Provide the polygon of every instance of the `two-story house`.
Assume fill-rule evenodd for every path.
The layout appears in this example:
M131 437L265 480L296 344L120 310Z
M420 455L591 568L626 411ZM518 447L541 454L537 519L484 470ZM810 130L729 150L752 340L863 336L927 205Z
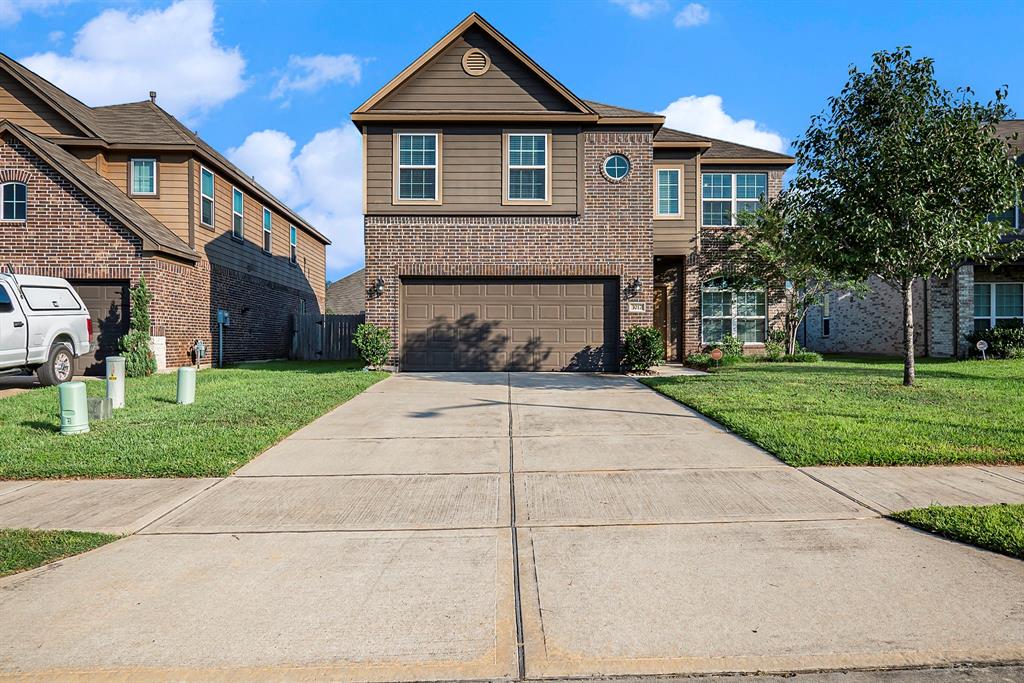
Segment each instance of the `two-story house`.
M0 264L10 264L17 273L63 277L73 283L93 316L93 352L81 359L76 372L102 372L102 358L116 351L130 319L129 288L144 277L152 293L153 332L168 368L191 363L194 344L200 339L209 351L204 362L287 357L290 346L290 315L295 312L324 310L326 237L155 103L155 93L145 102L91 108L4 54L0 56ZM217 319L230 323L220 330Z
M732 228L736 214L779 192L790 156L666 128L662 116L581 99L478 15L473 13L351 114L364 136L365 277L368 321L388 327L397 343L396 361L403 370L479 369L612 370L617 367L623 330L635 325L657 325L665 334L668 358L676 360L732 333L754 347L762 343L776 308L766 291L732 292L720 278L726 259L721 233Z

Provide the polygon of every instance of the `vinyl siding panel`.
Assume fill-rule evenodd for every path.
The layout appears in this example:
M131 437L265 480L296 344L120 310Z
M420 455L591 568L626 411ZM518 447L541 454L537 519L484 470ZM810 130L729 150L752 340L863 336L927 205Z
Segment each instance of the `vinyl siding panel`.
M185 243L189 243L188 186L188 155L183 153L172 154L110 152L103 156L104 162L94 168L124 193L129 194L129 158L157 158L157 185L158 193L156 197L140 196L131 198L174 232Z
M374 111L459 110L498 111L516 110L527 111L577 111L568 101L523 65L518 59L479 29L473 28L457 39L445 50L422 68L393 93L375 106ZM490 69L481 76L471 76L462 69L462 59L465 52L474 47L481 49L492 59Z
M6 119L32 132L44 137L67 136L80 136L84 134L70 123L59 113L36 96L5 72L0 71L0 120Z
M668 220L660 219L654 220L654 255L688 255L696 249L699 220L698 209L698 193L699 181L696 170L696 152L691 150L661 150L655 149L655 166L670 165L683 168L682 179L681 196L683 215L680 220ZM652 187L652 197L655 196L656 188Z
M447 215L463 213L494 214L577 213L578 144L580 144L580 127L572 126L538 128L537 132L550 130L552 139L550 165L552 202L550 206L502 205L503 130L520 132L528 129L497 126L449 126L443 128L441 137L442 201L441 205L394 205L393 200L393 128L389 126L367 127L366 144L366 189L367 213L431 215ZM397 130L412 130L402 127Z

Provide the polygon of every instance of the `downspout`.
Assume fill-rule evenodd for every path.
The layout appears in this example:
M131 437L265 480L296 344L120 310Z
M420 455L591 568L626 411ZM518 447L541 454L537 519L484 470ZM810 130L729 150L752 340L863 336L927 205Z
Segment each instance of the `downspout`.
M931 357L931 346L930 313L931 315L930 304L931 278L926 278L924 282L924 328L925 356Z

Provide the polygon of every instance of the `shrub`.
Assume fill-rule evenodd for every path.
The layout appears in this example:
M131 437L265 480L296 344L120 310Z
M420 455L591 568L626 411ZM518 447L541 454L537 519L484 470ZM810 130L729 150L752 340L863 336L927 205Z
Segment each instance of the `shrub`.
M1024 357L1024 327L1021 323L1014 321L1013 323L999 326L985 330L977 330L968 334L965 338L970 345L971 354L981 357L981 353L977 350L976 345L978 341L983 340L988 343L987 356L998 358L1011 358Z
M802 350L792 354L786 354L781 357L781 362L802 363L811 363L823 361L822 355L817 352Z
M139 282L130 289L130 329L120 340L120 349L125 359L125 374L129 377L144 377L153 374L156 369L156 360L150 345L150 329L151 325L150 308L152 297L144 278L140 278Z
M664 360L664 339L661 332L656 327L634 326L625 331L624 335L623 356L623 365L624 369L636 372L646 372L653 366Z
M368 366L375 369L381 367L387 360L392 348L390 332L387 328L367 323L361 323L357 328L353 341L363 360Z
M765 343L765 355L767 360L779 360L786 354L787 344L786 333L782 330L775 329L768 332Z
M730 356L739 357L743 356L743 342L738 338L731 335L725 335L721 341L716 343L707 344L705 348L705 352L709 352L715 348L720 348L725 356Z
M725 355L718 362L711 358L710 354L705 353L689 354L685 360L685 365L698 370L711 371L722 367L726 367L744 362L745 358L743 356L729 355Z

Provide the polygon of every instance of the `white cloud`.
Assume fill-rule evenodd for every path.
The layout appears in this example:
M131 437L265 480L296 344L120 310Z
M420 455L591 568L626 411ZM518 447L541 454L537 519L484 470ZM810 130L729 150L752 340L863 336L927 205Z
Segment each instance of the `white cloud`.
M32 55L20 61L91 106L144 100L151 89L158 92L160 105L187 121L239 94L246 86L243 77L245 61L237 48L225 48L218 43L214 33L215 12L211 0L179 0L164 9L132 14L119 10L106 10L88 22L76 33L70 56L49 52Z
M358 84L362 74L362 59L350 54L330 55L321 54L307 57L293 55L288 59L288 72L278 80L271 94L271 98L280 98L290 91L313 92L329 84L340 82L346 82L352 85Z
M38 13L44 13L53 8L60 5L66 4L68 0L0 0L0 26L10 26L18 23L24 14L29 12Z
M686 28L698 26L708 23L710 16L709 10L701 4L697 3L690 3L683 8L674 18L674 25L678 28Z
M227 156L333 241L327 252L327 268L333 273L345 272L360 264L363 259L362 174L361 134L353 125L347 125L319 132L296 153L296 141L281 131L265 130L252 133L238 147L228 150Z
M48 35L48 41L55 44L59 44L63 40L65 36L64 31L57 30L51 31Z
M610 0L613 4L624 7L628 11L631 16L642 19L647 19L652 17L669 9L669 5L668 0Z
M666 108L658 113L666 117L666 126L685 131L777 152L784 152L788 144L780 134L764 128L752 119L735 120L724 111L721 97L716 95L682 97L669 104Z

